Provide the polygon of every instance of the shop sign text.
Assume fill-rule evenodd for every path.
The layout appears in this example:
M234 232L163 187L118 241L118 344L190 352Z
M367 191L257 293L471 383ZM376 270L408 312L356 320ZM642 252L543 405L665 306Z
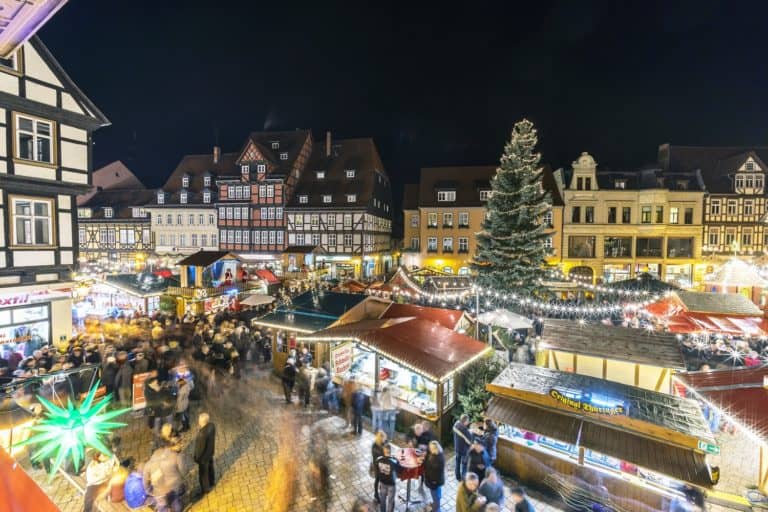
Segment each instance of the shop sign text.
M347 342L332 349L331 354L331 370L334 375L346 373L351 367L353 351L353 342Z
M6 307L18 305L28 304L30 299L30 294L17 294L19 295L0 296L0 307Z
M610 415L621 415L625 414L625 409L623 405L618 404L610 406L593 404L587 401L572 398L567 396L555 389L551 389L549 393L550 396L565 406L588 413Z

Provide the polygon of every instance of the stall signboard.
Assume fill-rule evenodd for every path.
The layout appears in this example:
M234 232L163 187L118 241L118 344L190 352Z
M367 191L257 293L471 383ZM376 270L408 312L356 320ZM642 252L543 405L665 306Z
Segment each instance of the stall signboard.
M146 398L144 392L144 385L151 373L146 371L145 373L135 374L133 377L133 401L132 406L133 410L140 410L146 408Z
M720 455L720 447L716 445L705 442L701 440L698 440L698 449L703 451L706 453L714 455Z
M354 342L347 342L331 349L330 353L331 369L332 374L337 375L345 373L350 370L352 362Z
M621 403L608 403L585 400L582 398L573 398L555 389L550 389L549 395L558 402L568 407L588 413L608 415L625 415L625 406Z

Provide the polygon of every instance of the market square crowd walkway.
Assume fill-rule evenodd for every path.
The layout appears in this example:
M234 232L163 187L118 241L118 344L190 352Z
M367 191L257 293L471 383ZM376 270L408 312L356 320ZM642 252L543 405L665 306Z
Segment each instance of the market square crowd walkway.
M311 493L305 479L307 471L307 449L311 439L323 432L330 460L332 502L329 510L335 512L349 512L358 497L372 498L373 480L369 474L370 448L374 436L367 430L359 437L348 434L344 419L316 409L305 410L296 404L289 405L285 403L278 381L268 369L252 371L241 380L233 382L217 396L209 396L204 404L217 428L215 465L217 481L212 491L200 500L192 502L192 497L198 492L197 471L191 455L196 427L183 435L184 454L189 470L186 480L188 491L184 497L185 509L193 511L257 511L280 510L280 505L288 505L284 510L297 511L311 511L313 505ZM119 432L122 443L118 454L122 460L130 456L138 463L146 461L151 453L152 435L143 416L125 419L130 424ZM83 499L72 484L58 474L50 484L44 471L31 469L30 473L63 512L78 512L82 510ZM452 449L446 448L446 484L443 491L442 511L455 511L456 482L452 475L454 464ZM564 509L557 499L543 496L532 491L530 497L538 512L550 512ZM102 512L130 510L123 504L113 504L104 501L97 503ZM195 419L203 404L193 403L191 413ZM405 482L399 482L398 490L405 489ZM414 495L418 495L417 484L413 482ZM401 502L396 510L405 510ZM290 487L289 481L296 481L295 486ZM511 482L506 481L508 491Z

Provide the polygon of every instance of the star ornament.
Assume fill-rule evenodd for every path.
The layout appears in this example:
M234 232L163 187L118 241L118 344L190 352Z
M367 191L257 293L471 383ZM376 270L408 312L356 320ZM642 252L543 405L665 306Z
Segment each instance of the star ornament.
M99 385L97 381L77 408L69 399L65 407L59 407L38 395L38 399L45 408L44 418L29 429L36 434L14 446L19 447L29 445L39 445L31 460L38 461L47 458L55 458L48 477L52 477L67 458L71 457L76 471L79 471L80 463L85 461L85 449L91 447L106 455L111 456L111 451L103 442L102 437L111 433L113 429L127 425L123 422L110 421L132 409L128 408L104 412L112 399L111 393L95 403L95 395Z

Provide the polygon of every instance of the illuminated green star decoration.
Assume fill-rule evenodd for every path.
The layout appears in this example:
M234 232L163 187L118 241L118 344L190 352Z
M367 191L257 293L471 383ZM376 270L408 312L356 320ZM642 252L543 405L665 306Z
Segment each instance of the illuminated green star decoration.
M109 394L100 400L94 403L99 381L91 389L78 408L69 399L65 408L57 406L38 395L39 402L47 409L42 420L30 428L35 434L26 440L15 445L19 447L27 445L39 445L31 460L38 461L54 457L54 462L51 466L49 476L53 475L59 468L67 457L71 457L76 471L85 459L85 448L93 448L111 457L111 450L102 442L102 437L111 433L113 429L127 425L125 423L110 421L127 412L130 408L105 411L113 396Z

